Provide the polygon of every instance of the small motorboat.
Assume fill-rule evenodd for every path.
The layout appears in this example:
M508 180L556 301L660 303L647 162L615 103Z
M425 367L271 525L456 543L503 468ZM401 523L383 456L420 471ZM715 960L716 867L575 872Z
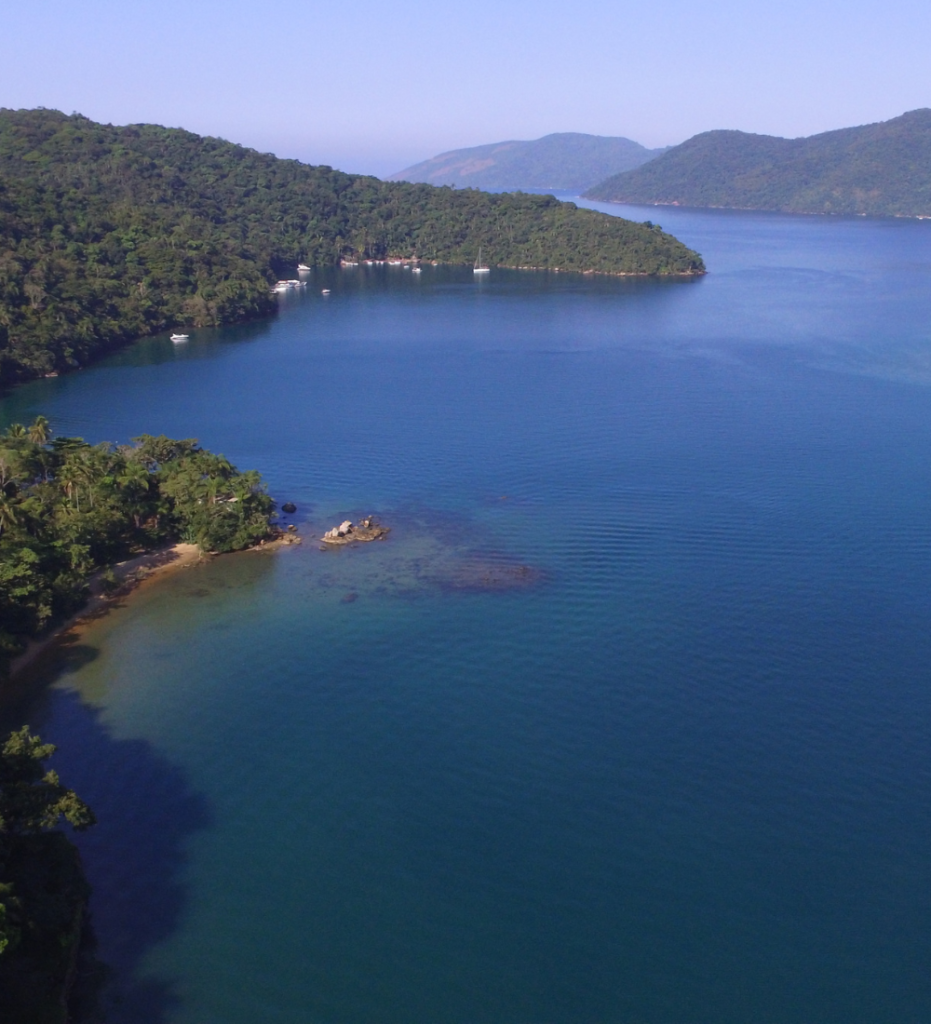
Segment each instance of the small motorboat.
M173 333L170 340L175 343L184 342L189 340L189 334L179 334Z
M323 288L321 292L322 296L326 296L330 295L331 291L331 290L327 288Z
M297 266L297 270L300 272L310 272L311 268L303 263L299 263Z
M418 266L414 266L413 268L412 266L412 273L418 274L422 272L422 268Z

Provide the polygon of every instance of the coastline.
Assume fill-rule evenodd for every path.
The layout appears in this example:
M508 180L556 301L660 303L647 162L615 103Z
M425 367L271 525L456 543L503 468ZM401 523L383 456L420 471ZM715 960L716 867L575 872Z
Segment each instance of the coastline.
M116 586L108 590L104 588L103 574L108 570L102 570L94 575L88 583L90 595L85 605L66 620L53 627L46 633L29 641L26 650L11 660L6 678L0 681L0 691L14 682L48 653L65 641L77 641L86 628L126 600L144 584L220 556L202 552L197 544L180 542L140 555L109 567L116 579ZM232 554L275 551L283 547L300 543L300 537L295 534L283 534Z
M103 575L106 569L96 573L89 582L90 598L81 609L43 635L30 640L25 650L10 661L6 682L13 681L67 635L76 639L87 625L109 612L111 607L128 596L144 582L201 562L208 556L203 555L197 545L179 542L135 557L110 567L118 584L108 592L104 588Z
M63 377L90 368L102 360L137 343L176 329L181 329L191 324L175 323L169 326L129 336L123 336L100 347L84 361L75 366L57 367L49 372L36 372L23 375L0 384L0 398L25 385L42 379ZM667 278L681 279L702 277L708 273L707 268L677 271L619 271L508 264L496 264L495 268L525 271L546 271L554 273L604 276L608 277ZM228 327L247 323L269 321L277 315L279 306L275 302L275 307L257 315L251 313L215 324L195 324L194 327ZM417 260L407 257L398 259L401 263L438 266L469 267L469 263L458 263L436 260ZM328 266L314 269L330 269ZM626 205L620 201L616 201L620 205ZM387 259L378 262L388 263ZM611 203L615 201L598 200Z

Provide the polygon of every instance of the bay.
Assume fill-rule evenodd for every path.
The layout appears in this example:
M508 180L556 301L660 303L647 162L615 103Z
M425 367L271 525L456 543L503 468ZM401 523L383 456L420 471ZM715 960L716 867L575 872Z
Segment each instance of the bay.
M931 805L929 673L931 446L931 223L608 207L661 223L706 258L706 279L670 282L500 270L477 282L468 268L358 268L316 273L272 321L194 333L186 346L150 338L81 373L28 385L1 399L2 424L47 414L57 432L121 441L143 432L190 437L265 475L274 496L297 503L301 548L223 558L148 586L85 635L31 692L6 708L5 725L26 721L60 747L57 768L95 808L102 823L82 838L101 956L114 967L109 1020L149 1024L485 1022L671 1024L922 1022L931 1018ZM388 542L325 553L312 541L326 526L373 511L393 528Z

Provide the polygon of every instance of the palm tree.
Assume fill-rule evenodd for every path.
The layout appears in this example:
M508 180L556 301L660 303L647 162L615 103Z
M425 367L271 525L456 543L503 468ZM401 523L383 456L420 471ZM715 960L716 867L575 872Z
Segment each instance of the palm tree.
M15 504L9 496L0 491L0 536L4 530L17 523L17 519L15 509Z
M64 490L69 501L74 501L77 508L79 511L79 499L78 488L81 481L81 475L80 468L75 465L74 460L69 460L56 472L56 477L59 484Z
M27 434L29 440L37 444L46 444L49 440L51 436L50 423L46 417L39 415L28 429Z
M142 464L137 462L130 462L125 464L122 473L117 479L118 484L126 496L126 502L133 517L135 527L139 529L141 522L141 512L145 511L146 507L144 499L148 494L151 481L150 474Z
M12 438L23 438L27 437L27 433L26 428L21 424L15 423L10 425L7 431L7 435Z

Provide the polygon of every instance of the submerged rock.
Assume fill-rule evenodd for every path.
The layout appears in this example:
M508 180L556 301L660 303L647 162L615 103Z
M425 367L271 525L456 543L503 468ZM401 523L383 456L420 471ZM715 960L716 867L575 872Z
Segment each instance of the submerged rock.
M297 511L296 505L291 502L285 502L281 507L282 511L287 514L291 514Z

